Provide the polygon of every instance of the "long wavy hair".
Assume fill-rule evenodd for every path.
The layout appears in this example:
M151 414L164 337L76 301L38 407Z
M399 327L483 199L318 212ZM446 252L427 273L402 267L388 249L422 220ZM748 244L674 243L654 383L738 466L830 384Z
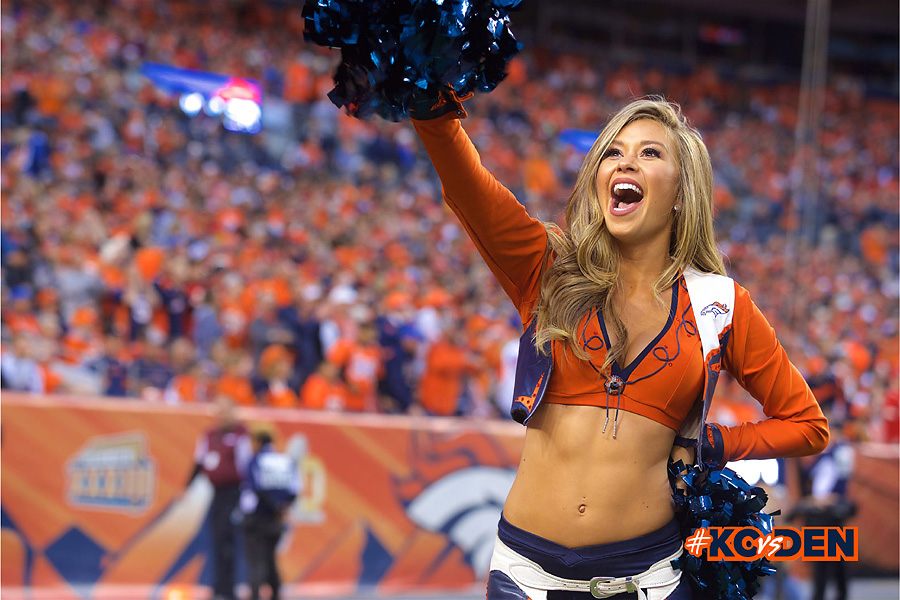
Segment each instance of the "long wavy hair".
M558 340L567 343L577 357L588 359L587 352L576 342L579 338L578 326L587 313L597 307L602 308L606 324L615 333L616 341L606 354L603 370L607 373L613 362L623 358L627 347L627 332L612 301L619 274L619 253L617 243L605 224L597 180L600 163L610 144L628 124L643 119L655 120L666 128L677 149L679 177L675 216L669 249L671 263L654 283L653 292L657 300L663 303L661 292L674 284L682 270L691 267L701 272L725 274L723 260L715 242L713 223L713 177L709 153L698 131L689 124L678 105L659 97L647 97L629 103L611 118L585 158L565 210L566 231L553 223L545 223L548 235L548 251L553 257L552 263L544 270L536 313L535 345L545 354L549 352L549 343Z

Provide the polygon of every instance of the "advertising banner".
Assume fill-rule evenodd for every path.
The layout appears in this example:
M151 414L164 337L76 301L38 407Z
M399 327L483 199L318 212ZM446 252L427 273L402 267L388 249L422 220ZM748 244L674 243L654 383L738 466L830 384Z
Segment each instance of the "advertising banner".
M212 406L171 406L132 401L2 394L2 531L0 535L3 598L147 598L184 599L206 595L213 579L209 509L214 490L203 475L190 481L197 438L216 423ZM383 595L429 591L468 591L480 589L486 577L501 508L512 482L524 441L524 428L512 422L331 413L255 408L238 410L238 416L251 430L261 428L273 433L278 448L296 458L303 485L302 494L292 506L277 555L282 579L292 594L349 595L360 589ZM860 510L846 525L858 528L858 566L888 572L897 567L898 456L864 445L859 450L851 488ZM237 579L244 580L243 556L238 552Z
M213 488L202 475L187 485L192 468L196 438L216 423L210 406L172 407L127 401L37 397L4 393L2 407L2 582L4 598L14 589L53 589L55 598L104 597L129 588L128 595L166 597L165 590L212 583L211 540L207 516ZM260 426L274 433L277 447L296 457L305 489L290 511L288 532L282 539L277 555L283 582L308 592L341 594L368 586L384 593L425 589L468 590L485 579L502 504L514 478L525 430L513 423L364 415L353 416L259 408L239 410L239 417L252 429Z

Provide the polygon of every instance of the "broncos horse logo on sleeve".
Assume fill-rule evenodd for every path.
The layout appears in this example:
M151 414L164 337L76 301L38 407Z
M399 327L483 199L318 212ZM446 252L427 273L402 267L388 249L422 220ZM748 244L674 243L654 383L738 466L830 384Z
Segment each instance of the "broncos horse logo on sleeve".
M701 310L701 316L704 316L708 314L712 314L716 316L724 315L730 312L730 310L727 306L722 304L718 302L713 302Z

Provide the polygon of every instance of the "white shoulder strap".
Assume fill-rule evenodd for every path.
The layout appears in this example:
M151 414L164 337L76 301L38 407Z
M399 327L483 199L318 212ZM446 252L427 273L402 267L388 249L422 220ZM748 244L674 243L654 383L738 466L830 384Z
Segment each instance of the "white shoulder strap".
M731 278L717 274L701 273L690 267L684 273L684 277L701 341L705 360L719 345L719 336L732 323L735 293L734 282Z
M699 440L701 430L707 414L717 378L710 376L709 371L712 356L719 348L719 337L732 322L735 293L734 282L731 278L715 274L701 273L692 268L685 269L684 276L702 346L706 376L704 380L703 395L695 404L683 423L678 438L685 440Z

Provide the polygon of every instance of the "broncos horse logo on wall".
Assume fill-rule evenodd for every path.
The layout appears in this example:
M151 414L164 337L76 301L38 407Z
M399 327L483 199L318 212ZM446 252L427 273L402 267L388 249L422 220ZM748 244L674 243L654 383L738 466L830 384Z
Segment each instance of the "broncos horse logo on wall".
M396 492L406 508L406 517L422 530L443 535L447 548L433 557L431 566L423 567L424 575L445 566L451 549L458 549L476 579L487 576L503 504L513 482L521 450L521 443L506 444L499 436L473 431L455 434L421 431L411 436L409 447L409 474L398 478ZM416 560L428 562L428 557L421 556Z
M487 576L496 535L496 530L503 504L516 474L513 469L484 466L474 466L450 473L430 485L407 506L408 517L421 528L446 535L449 541L461 549L478 577Z
M704 316L708 314L712 314L716 316L724 315L730 312L730 310L727 306L722 304L718 302L713 302L702 309L700 315Z

